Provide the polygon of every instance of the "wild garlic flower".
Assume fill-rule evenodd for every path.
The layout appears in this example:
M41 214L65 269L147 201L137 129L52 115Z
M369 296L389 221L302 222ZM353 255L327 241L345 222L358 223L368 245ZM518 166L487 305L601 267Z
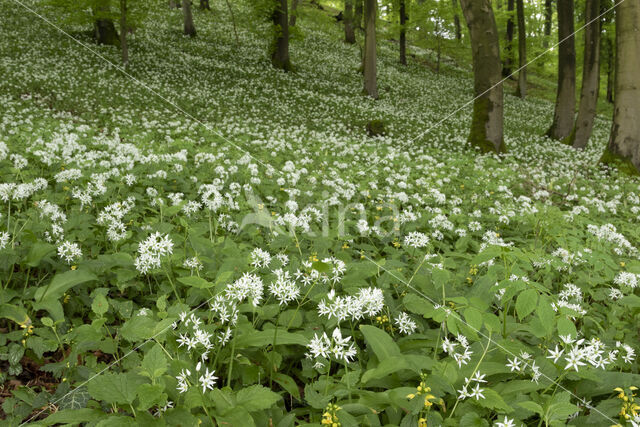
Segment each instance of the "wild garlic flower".
M307 346L308 349L307 358L317 358L322 357L326 359L332 358L346 362L350 362L355 356L357 351L353 342L350 342L351 336L343 337L339 328L335 328L330 339L325 332L321 337L315 334Z
M291 279L288 271L284 271L280 269L273 271L276 276L276 280L270 284L269 289L271 293L278 301L280 305L286 305L297 298L300 293L300 289L296 283Z
M82 252L78 244L67 241L65 241L59 245L57 250L58 256L64 260L69 264L70 264L78 260L82 256Z
M138 256L134 262L136 268L140 273L145 274L149 272L150 270L160 268L161 264L161 258L173 254L173 242L168 234L163 235L156 231L138 245Z
M395 319L395 323L401 333L408 335L412 334L416 329L417 325L406 312L401 312Z
M268 267L271 262L271 256L268 252L263 250L260 248L255 248L251 253L250 258L250 262L253 267L258 268L264 268Z
M4 249L7 245L9 241L10 237L10 234L7 232L0 232L0 249Z

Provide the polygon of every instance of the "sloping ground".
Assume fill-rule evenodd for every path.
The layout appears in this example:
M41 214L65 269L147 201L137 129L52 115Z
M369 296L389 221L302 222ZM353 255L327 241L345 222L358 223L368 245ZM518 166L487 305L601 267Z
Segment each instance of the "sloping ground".
M135 404L139 415L164 409L167 422L200 413L202 384L195 367L203 351L210 355L204 364L232 388L209 392L218 422L262 424L269 416L277 422L318 421L329 401L344 407L337 414L345 426L378 419L384 424L415 423L427 408L406 403L424 371L433 394L450 410L474 371L487 375L484 396L461 399L452 420L470 414L490 420L507 416L523 421L534 415L529 400L545 408L557 405L557 421L575 413L598 425L620 411L611 388L637 384L637 363L623 343L637 346L637 297L632 296L638 280L639 181L597 166L611 123L599 119L589 149L581 153L541 137L549 124L553 106L544 101L506 97L506 157L477 156L466 143L471 97L471 81L457 74L436 74L416 61L401 69L391 45L381 44L379 78L382 100L362 98L358 48L342 44L340 29L321 11L304 7L290 54L298 72L287 74L272 70L266 53L270 30L246 6L235 11L239 26L239 46L224 2L212 2L212 12L194 11L198 38L182 37L180 11L152 10L131 38L129 76L117 71L118 51L80 39L84 47L11 2L3 2L0 44L0 213L0 262L3 306L2 375L13 395L1 407L12 423L38 413L49 399L58 409L85 408L89 397L106 405L119 405L123 416ZM76 400L61 386L52 399L37 387L38 398L20 388L39 367L56 381L74 385ZM334 356L322 351L321 332L331 333L339 325L350 342L328 341ZM152 385L145 381L138 365L152 356L161 365ZM374 118L387 122L387 136L373 139L366 136L365 124ZM195 333L196 323L178 315L193 312L204 321L211 343ZM556 346L576 356L583 365L546 357ZM120 361L121 356L153 336L168 354L150 344ZM358 356L346 369L339 363L353 342ZM83 31L61 23L54 11L36 7L64 30ZM112 381L127 383L122 397L111 396ZM242 387L260 383L282 393L284 402L263 388ZM445 408L433 406L429 422L438 422ZM203 307L216 294L222 295L209 315ZM270 364L277 364L280 377L271 382ZM175 334L161 328L181 319ZM105 413L94 410L84 415L94 421ZM598 411L585 407L579 399L600 405ZM223 408L219 395L235 404ZM83 383L106 367L108 372ZM194 378L179 377L188 368Z

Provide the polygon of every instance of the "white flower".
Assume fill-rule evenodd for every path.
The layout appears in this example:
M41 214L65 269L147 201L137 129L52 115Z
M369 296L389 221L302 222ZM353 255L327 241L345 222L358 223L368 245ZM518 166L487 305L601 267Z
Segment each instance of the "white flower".
M564 352L564 349L560 350L559 350L557 345L555 346L555 350L551 350L549 349L548 351L550 355L546 357L549 359L553 359L554 363L557 363L557 361Z
M0 249L4 249L7 245L9 241L10 236L8 232L0 232Z
M82 251L77 243L72 243L68 241L64 241L58 248L58 256L63 259L69 264L70 264L78 259L82 256Z
M277 275L276 281L271 283L269 287L270 292L272 293L279 302L280 305L286 305L297 298L300 293L300 288L296 284L289 276L289 272L284 272L279 269L273 272Z
M205 393L207 389L212 390L213 390L215 383L218 378L218 377L214 376L215 370L210 372L208 368L206 368L206 372L201 376L200 375L199 381L202 387L202 392Z
M566 370L573 368L577 371L579 370L579 366L585 366L586 364L581 361L584 357L583 351L577 346L570 351L564 359L567 361L567 365L565 367Z
M513 419L508 419L507 416L505 416L503 421L501 422L496 421L494 425L494 427L515 427L515 423Z
M395 323L398 327L401 333L408 335L413 333L417 329L417 324L411 319L407 313L402 312L395 318Z
M411 232L405 236L404 240L404 244L416 248L422 248L428 245L429 239L424 233L418 232Z
M271 256L268 252L263 250L259 248L255 248L251 253L250 258L251 265L257 268L261 268L268 267L271 262Z

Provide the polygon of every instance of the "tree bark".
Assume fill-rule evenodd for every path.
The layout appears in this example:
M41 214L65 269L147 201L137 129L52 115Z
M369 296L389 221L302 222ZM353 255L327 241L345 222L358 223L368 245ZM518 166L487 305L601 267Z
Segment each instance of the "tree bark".
M296 25L297 17L297 11L299 0L292 0L291 11L291 15L289 19L289 26L293 27L294 26Z
M505 55L503 69L501 74L505 77L512 75L513 53L513 47L514 25L513 15L514 7L514 0L508 0L507 7L507 11L508 17L506 31L506 38Z
M354 28L353 17L354 19L353 12L353 0L345 0L344 22L345 38L345 42L350 44L354 44L356 42Z
M553 0L545 0L545 4L544 9L545 9L544 18L544 30L543 47L546 49L549 45L549 38L551 34L552 23L553 13Z
M458 8L458 0L452 0L452 5L454 13L454 23L456 40L460 41L462 37L460 18L457 12Z
M272 65L276 68L288 71L292 70L289 54L289 38L288 13L288 9L287 0L276 0L272 15L272 20L275 32L272 44L272 50L271 55Z
M192 37L196 37L196 30L194 25L193 20L191 9L191 0L182 0L182 5L184 20L184 34Z
M127 14L127 4L126 0L120 0L120 43L121 47L122 61L124 68L126 68L128 64L128 54L127 31L128 33L126 16Z
M364 92L367 96L378 99L377 78L377 63L376 40L377 0L364 0L365 35L364 64Z
M406 7L405 0L399 0L399 7L400 33L399 37L400 59L400 64L407 66L406 53Z
M516 90L516 95L523 99L526 98L527 90L527 72L526 68L527 58L527 45L525 21L524 10L524 0L516 0L517 15L518 35L519 66L519 73L518 82Z
M597 111L597 103L599 92L600 70L600 39L601 29L599 20L590 24L589 23L598 17L600 10L600 0L586 0L585 11L585 22L587 26L585 29L585 40L583 74L580 101L577 118L574 129L567 143L576 148L582 149L586 146L591 135Z
M506 151L503 140L503 87L501 83L501 67L499 37L491 2L491 0L461 0L462 9L470 34L472 51L474 78L474 91L476 96L474 101L472 121L469 142L483 152L501 152Z
M210 7L209 0L200 0L199 6L200 8L200 10L210 10Z
M640 0L628 0L619 3L616 7L616 62L614 111L613 122L609 142L601 161L608 164L617 164L622 172L638 175L640 170L640 83L637 78L640 67Z
M362 19L363 21L363 14L364 14L363 10L364 6L363 1L365 0L355 0L355 4L354 9L355 10L354 17L354 25L356 29L362 30L363 28Z
M552 139L561 140L569 136L573 129L575 112L576 72L576 61L574 27L574 0L558 0L558 29L560 45L558 55L558 84L556 101L553 122L546 135Z
M114 25L113 20L108 16L111 12L111 4L110 0L98 0L95 9L93 10L95 18L94 25L94 30L95 38L97 43L107 45L120 46L120 40Z
M608 35L606 39L607 47L607 86L606 90L607 94L607 102L612 103L614 102L614 95L613 91L614 83L614 78L615 62L614 55L615 55L613 43L611 36Z

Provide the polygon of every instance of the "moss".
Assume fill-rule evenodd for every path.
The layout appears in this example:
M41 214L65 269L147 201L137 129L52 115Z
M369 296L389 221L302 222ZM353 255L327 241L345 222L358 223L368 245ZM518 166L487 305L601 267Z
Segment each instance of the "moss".
M613 152L607 147L604 152L600 159L600 163L612 166L616 166L619 171L627 175L634 176L640 176L640 170L632 163L631 159L622 156L618 154Z
M370 137L383 136L386 134L386 127L384 121L380 120L373 120L369 122L368 122L366 126L366 128L367 132Z
M485 125L489 118L489 114L491 107L489 98L481 98L474 101L473 112L473 116L470 133L468 139L472 146L478 147L483 154L493 152L495 153L506 152L506 146L503 141L501 141L500 150L497 150L492 142L487 139Z
M576 134L576 127L574 126L570 135L562 139L560 142L565 145L572 146L574 145Z

